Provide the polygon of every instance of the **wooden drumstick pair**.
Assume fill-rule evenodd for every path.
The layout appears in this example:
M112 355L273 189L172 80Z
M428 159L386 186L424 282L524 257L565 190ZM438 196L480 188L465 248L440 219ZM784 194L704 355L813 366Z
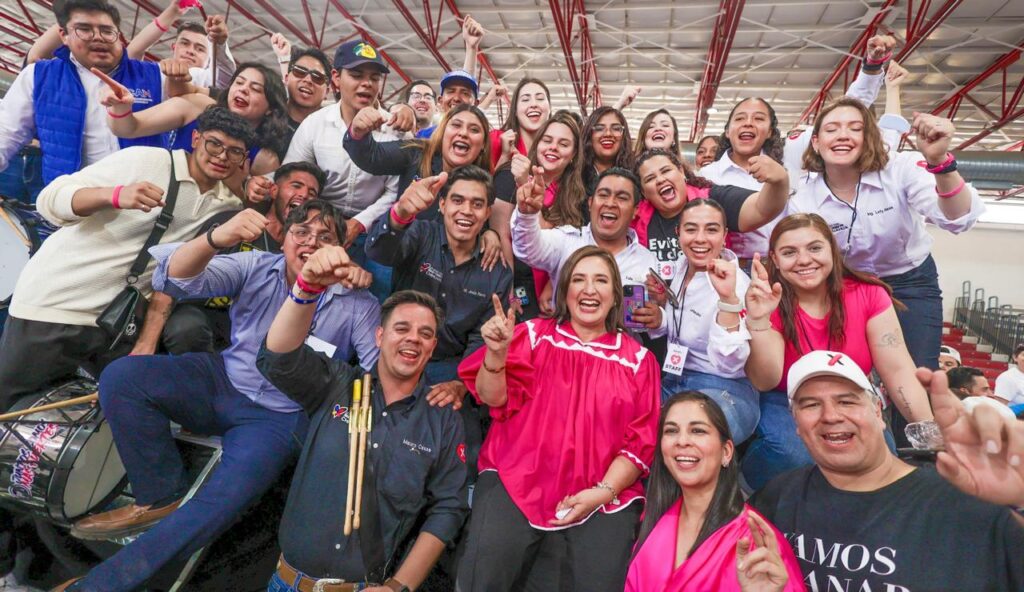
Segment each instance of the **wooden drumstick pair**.
M360 522L363 482L366 462L367 440L372 428L372 376L367 372L362 380L355 380L353 384L353 395L349 413L350 452L349 456L348 487L346 499L344 533L347 537L355 530L360 529Z

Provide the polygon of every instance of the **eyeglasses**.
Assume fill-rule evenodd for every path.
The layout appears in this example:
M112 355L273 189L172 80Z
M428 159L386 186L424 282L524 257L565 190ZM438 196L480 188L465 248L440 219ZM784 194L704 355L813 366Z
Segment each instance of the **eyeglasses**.
M624 125L618 124L614 124L610 126L607 126L603 124L598 124L593 127L593 132L597 134L602 134L609 129L614 135L622 135L625 129Z
M204 137L204 145L207 152L212 156L219 156L226 151L228 161L233 164L240 164L247 156L247 151L241 148L235 147L226 147L221 141L208 137Z
M409 94L409 100L414 101L422 100L426 100L431 102L435 101L435 96L431 93L427 93L413 92Z
M297 65L293 65L289 71L289 73L293 73L297 78L302 79L309 75L312 82L318 85L322 85L326 83L327 79L326 75L324 73Z
M301 227L294 227L289 230L289 234L291 234L300 245L304 245L309 244L309 239L314 237L314 233L307 228ZM315 244L322 245L336 246L340 243L337 238L333 233L327 232L323 232L315 235Z
M100 40L109 43L114 43L119 37L117 28L108 26L104 26L94 27L89 25L77 24L71 28L75 35L83 41L92 41L98 33Z

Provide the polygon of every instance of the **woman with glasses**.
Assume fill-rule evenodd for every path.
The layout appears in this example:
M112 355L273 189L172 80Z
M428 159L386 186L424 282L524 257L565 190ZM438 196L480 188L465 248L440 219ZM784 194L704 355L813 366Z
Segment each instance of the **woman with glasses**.
M743 460L743 472L748 484L756 491L776 475L814 461L796 432L786 393L788 369L804 354L818 349L843 353L849 362L857 364L867 375L875 368L886 388L890 400L909 422L927 422L933 418L927 395L915 375L916 367L907 349L895 310L904 306L894 299L890 287L874 276L852 269L844 260L829 222L816 214L796 214L785 217L775 226L770 239L769 260L765 266L756 257L747 293L745 325L750 334L750 353L745 369L748 379L761 392L761 416L754 439ZM851 434L822 435L838 442Z
M659 426L659 440L648 483L645 513L626 581L625 592L799 592L805 590L800 565L784 535L744 501L740 488L737 456L726 418L716 402L700 392L682 391L671 397L663 406Z
M130 138L158 133L174 132L173 148L190 149L196 118L206 109L214 105L224 107L241 116L253 126L257 135L257 143L239 164L228 184L239 195L245 194L241 191L242 181L247 175L261 175L275 171L287 148L286 141L288 135L286 94L280 76L268 67L257 63L244 63L239 65L231 79L228 88L216 101L206 94L195 92L171 98L149 109L132 113L131 108L134 98L119 85L108 83L101 96L101 104L107 107L108 124L116 136Z
M587 196L592 195L595 191L600 173L612 167L619 167L631 170L633 168L632 143L627 122L623 114L614 108L601 106L594 110L583 125L582 175Z
M917 115L911 126L919 152L890 152L872 113L858 100L843 98L821 109L810 135L811 142L803 156L803 167L818 175L801 186L790 202L790 212L817 212L831 226L847 266L876 275L893 288L893 296L908 306L899 316L907 344L916 365L937 368L942 326L942 302L937 270L931 254L933 240L926 229L925 220L946 231L958 234L969 230L985 210L978 192L961 177L949 147L956 130L949 120L926 114Z
M478 401L489 406L493 421L479 456L480 474L458 574L458 588L466 592L522 591L525 580L544 581L549 589L558 578L570 590L621 592L643 497L642 481L653 459L657 428L659 373L653 356L623 329L623 289L615 257L597 246L585 246L572 254L562 268L557 287L557 309L554 318L530 320L516 325L514 311L506 313L496 295L493 299L496 312L480 330L486 344L462 362L458 374ZM542 574L539 566L564 573ZM537 561L546 552L561 555Z

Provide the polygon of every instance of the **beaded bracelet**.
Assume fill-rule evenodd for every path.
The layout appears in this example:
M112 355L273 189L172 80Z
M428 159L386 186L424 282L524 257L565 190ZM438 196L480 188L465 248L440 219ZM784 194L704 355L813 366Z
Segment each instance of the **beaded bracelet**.
M302 299L295 295L292 291L288 291L288 295L291 300L296 303L302 305L306 305L316 303L319 299L319 293L316 297L309 299Z

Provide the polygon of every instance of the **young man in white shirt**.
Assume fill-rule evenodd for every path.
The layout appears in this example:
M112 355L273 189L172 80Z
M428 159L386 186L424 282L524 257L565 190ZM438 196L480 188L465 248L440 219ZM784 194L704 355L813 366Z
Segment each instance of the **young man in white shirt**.
M613 254L619 267L623 285L644 285L650 269L658 266L658 259L639 242L635 232L629 227L642 195L639 180L631 171L617 167L610 168L600 175L595 193L587 200L591 223L580 229L570 226L542 230L540 224L540 211L543 205L546 184L540 167L535 167L533 178L518 189L516 196L517 206L512 219L512 243L515 256L530 266L547 272L552 279L558 278L560 268L573 252L586 245L598 245Z
M224 108L211 108L201 115L192 139L193 153L149 147L136 147L122 150L79 172L56 179L41 192L37 202L38 211L50 222L61 227L44 244L23 269L14 292L0 345L0 409L7 410L17 397L34 391L49 383L74 374L81 366L95 377L112 360L129 352L130 344L110 349L111 339L95 322L126 284L126 276L163 210L172 171L179 184L173 215L160 242L191 240L207 218L222 211L240 209L241 203L222 182L242 162L255 139L253 129L244 119ZM151 278L153 261L134 285L148 298L152 293ZM150 306L145 323L162 322L170 306Z
M361 109L374 105L380 93L385 75L391 72L377 50L364 41L354 40L343 44L335 51L331 80L340 93L339 104L326 106L306 117L293 136L284 162L304 161L316 164L327 174L327 184L321 189L320 198L336 206L347 219L346 244L358 264L375 276L371 292L381 300L390 292L390 269L366 258L363 248L367 230L377 218L386 213L397 198L398 176L375 176L356 167L343 147L343 138L354 117ZM378 142L398 140L403 137L391 126L397 123L398 115L386 114L388 124L373 134ZM408 128L412 125L414 118L411 108L401 104L402 116L408 118ZM249 194L264 182L257 181L248 188Z
M120 18L117 9L103 0L69 0L57 15L63 47L57 50L55 59L39 61L24 68L15 80L0 104L0 170L5 169L14 155L35 136L39 139L43 154L43 180L47 183L61 175L73 173L122 148L139 145L164 147L167 139L161 135L127 140L117 139L107 125L105 112L97 97L103 82L89 70L96 69L109 75L129 89L134 97L134 110L141 110L161 102L164 86L157 63L132 60L126 57L119 39Z
M1024 404L1024 344L1020 344L1015 347L1009 369L998 376L995 385L995 396L1005 400L1012 406Z

